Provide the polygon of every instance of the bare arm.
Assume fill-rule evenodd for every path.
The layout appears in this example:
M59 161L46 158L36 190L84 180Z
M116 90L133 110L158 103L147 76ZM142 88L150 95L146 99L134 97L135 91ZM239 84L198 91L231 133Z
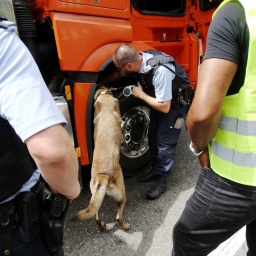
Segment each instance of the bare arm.
M59 124L46 129L34 135L25 141L26 144L31 155L35 161L43 177L50 187L54 193L59 193L64 195L69 199L74 199L79 195L80 191L80 185L78 181L78 162L76 154L74 149L71 143L69 136L63 126Z
M188 123L188 131L192 141L194 147L198 152L204 149L206 146L212 139L214 137L218 127L221 115L221 109L224 98L237 70L237 64L233 62L221 59L213 59L206 59L202 64L200 68L199 77L195 97L187 117Z
M133 90L133 95L138 98L139 98L148 104L148 105L157 110L164 113L168 113L170 109L171 105L171 100L163 102L158 102L155 98L148 95L144 92L143 91L141 86L139 82L137 85L138 85L139 86L134 86L132 92Z

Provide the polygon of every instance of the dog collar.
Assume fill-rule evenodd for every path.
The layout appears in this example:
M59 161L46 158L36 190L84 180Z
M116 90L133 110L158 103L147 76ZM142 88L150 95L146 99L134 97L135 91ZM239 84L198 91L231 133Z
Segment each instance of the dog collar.
M96 101L100 95L105 94L111 94L111 90L105 90L101 92L97 95L97 96L95 100Z
M106 91L102 91L99 95L104 94L110 94L112 92L109 90L104 90Z

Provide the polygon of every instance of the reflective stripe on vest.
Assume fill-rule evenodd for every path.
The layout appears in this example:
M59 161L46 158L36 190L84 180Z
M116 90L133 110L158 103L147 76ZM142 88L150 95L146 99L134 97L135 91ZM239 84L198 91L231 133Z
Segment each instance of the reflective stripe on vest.
M209 146L209 151L211 166L213 170L221 176L229 179L238 183L252 186L256 186L256 73L254 61L256 54L256 1L246 0L237 1L233 0L225 0L220 6L219 8L228 2L240 2L244 7L246 15L246 20L249 28L250 38L247 65L244 84L238 93L234 95L226 96L222 108L222 117L216 135Z

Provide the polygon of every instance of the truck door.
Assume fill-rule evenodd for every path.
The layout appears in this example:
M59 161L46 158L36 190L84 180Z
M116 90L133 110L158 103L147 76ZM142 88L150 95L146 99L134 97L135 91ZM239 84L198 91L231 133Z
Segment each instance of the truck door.
M197 36L200 40L200 52L201 58L204 54L206 46L207 34L210 23L212 19L212 16L214 12L219 5L223 0L194 0L195 4L194 6L195 10L191 16L192 20L194 20L196 29L196 34Z

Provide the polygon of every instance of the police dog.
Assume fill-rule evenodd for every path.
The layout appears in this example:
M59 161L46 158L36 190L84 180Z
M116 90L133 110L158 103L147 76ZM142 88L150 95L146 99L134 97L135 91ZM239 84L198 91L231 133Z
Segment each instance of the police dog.
M95 110L94 115L94 142L95 146L93 154L93 159L91 173L90 189L92 194L92 196L88 207L76 213L74 217L80 220L86 220L96 216L96 220L100 230L105 230L106 226L104 222L101 221L99 214L99 210L106 194L113 198L118 204L118 210L116 219L120 226L124 230L130 230L130 224L123 224L123 211L126 201L124 181L121 167L119 163L122 131L121 128L121 120L119 107L117 99L113 97L112 93L109 89L102 87L96 91L94 98L95 101L94 106Z

